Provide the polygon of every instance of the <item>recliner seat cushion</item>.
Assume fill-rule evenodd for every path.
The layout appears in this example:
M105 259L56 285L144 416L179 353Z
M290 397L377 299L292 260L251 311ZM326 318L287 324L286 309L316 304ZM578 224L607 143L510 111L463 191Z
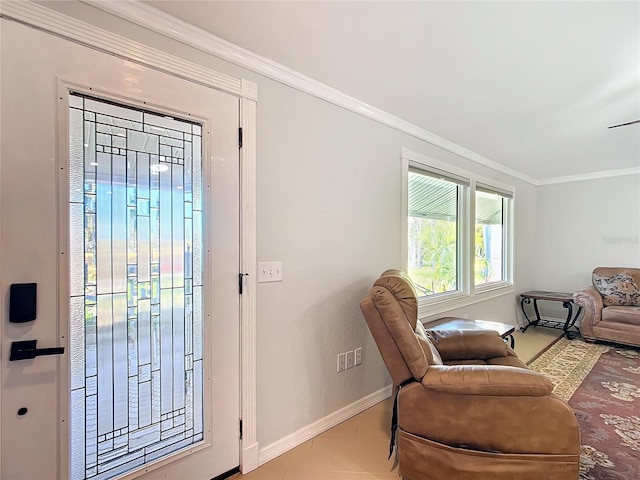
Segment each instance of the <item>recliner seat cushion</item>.
M636 325L640 326L640 306L610 306L602 309L602 322L612 322Z
M527 368L526 364L516 356L508 356L504 357L499 357L485 360L487 365L494 365L511 366L521 368Z

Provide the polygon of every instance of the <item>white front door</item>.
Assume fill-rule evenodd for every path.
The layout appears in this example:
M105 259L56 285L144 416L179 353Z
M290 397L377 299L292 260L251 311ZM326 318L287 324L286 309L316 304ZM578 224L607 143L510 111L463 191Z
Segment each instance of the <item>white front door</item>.
M143 478L209 479L239 466L239 149L238 144L239 98L123 60L2 19L2 140L0 178L0 266L2 299L1 474L2 480ZM37 349L64 347L64 354L9 361L12 344L37 339ZM22 323L10 322L9 310L29 310L32 288L23 284L36 284L36 318ZM10 285L28 290L28 296L9 298Z

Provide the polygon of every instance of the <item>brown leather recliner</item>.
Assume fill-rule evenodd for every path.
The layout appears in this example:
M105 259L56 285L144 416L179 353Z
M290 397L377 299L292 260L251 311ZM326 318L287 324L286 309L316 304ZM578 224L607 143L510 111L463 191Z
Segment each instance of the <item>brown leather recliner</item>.
M397 269L384 272L360 304L361 309L393 381L396 394L397 430L392 426L392 436L397 432L397 451L400 474L411 480L577 480L579 473L580 440L577 422L572 409L552 392L552 384L547 378L529 369L494 331L425 331L417 317L418 304L414 286L407 275Z

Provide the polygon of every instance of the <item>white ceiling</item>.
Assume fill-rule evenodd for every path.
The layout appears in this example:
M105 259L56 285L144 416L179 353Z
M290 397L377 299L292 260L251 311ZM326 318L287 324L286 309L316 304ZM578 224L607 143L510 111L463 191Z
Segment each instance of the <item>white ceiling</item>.
M246 49L284 65L535 179L542 179L640 167L640 123L609 130L607 126L640 119L640 1L569 2L271 2L173 1L144 1L150 5Z

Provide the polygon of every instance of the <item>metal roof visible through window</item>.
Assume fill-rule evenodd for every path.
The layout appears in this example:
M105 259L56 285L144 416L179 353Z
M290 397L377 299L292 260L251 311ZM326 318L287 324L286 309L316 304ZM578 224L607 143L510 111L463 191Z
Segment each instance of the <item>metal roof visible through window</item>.
M409 187L408 210L409 216L414 217L451 221L455 221L457 214L458 188L463 188L452 182L410 171L408 178ZM483 224L501 224L503 211L503 196L496 194L490 194L480 191L476 198L476 222Z

